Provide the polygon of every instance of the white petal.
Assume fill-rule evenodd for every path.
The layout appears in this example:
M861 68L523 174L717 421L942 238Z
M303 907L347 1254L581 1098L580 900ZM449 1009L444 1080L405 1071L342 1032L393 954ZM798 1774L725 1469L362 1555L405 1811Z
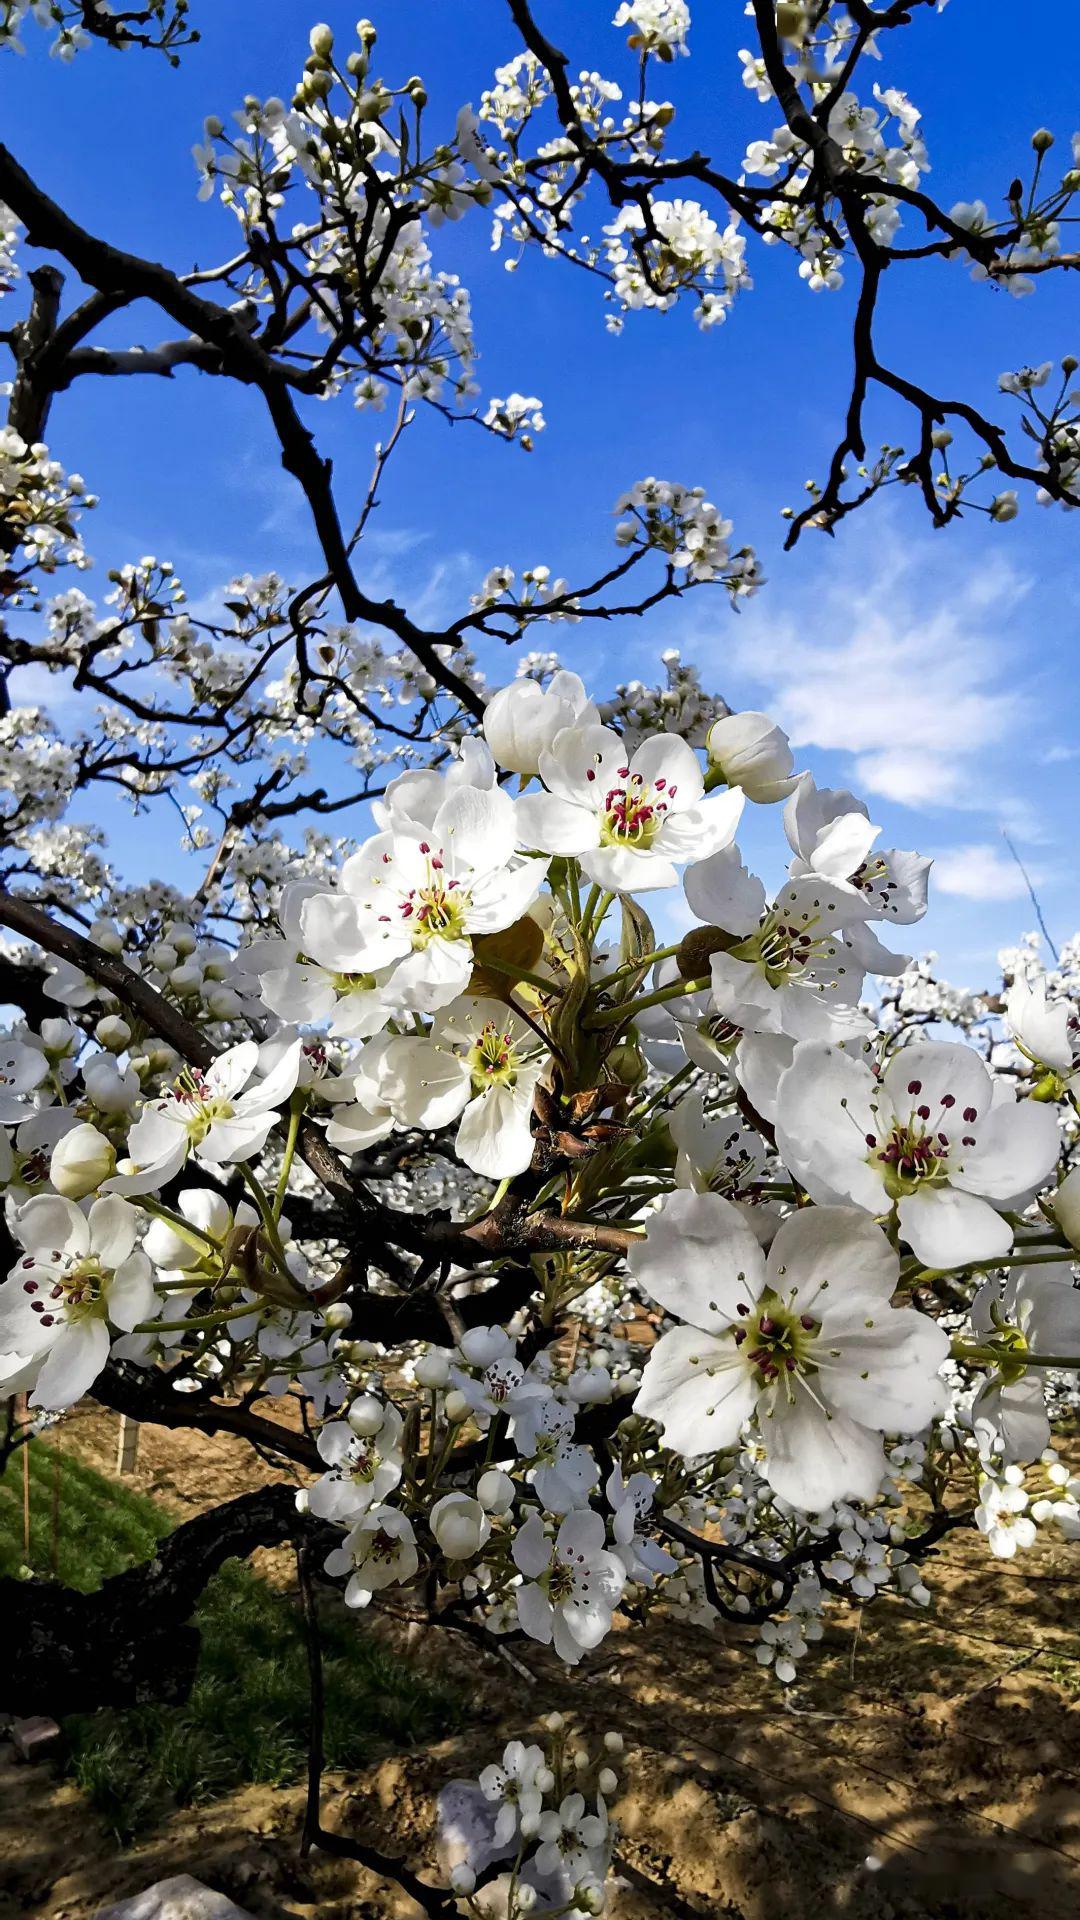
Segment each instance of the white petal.
M976 1134L977 1146L966 1155L962 1170L952 1176L956 1185L1011 1208L1021 1208L1052 1173L1060 1153L1060 1138L1056 1110L1052 1104L1025 1100L997 1105L979 1125Z
M20 1242L30 1254L47 1256L56 1251L77 1257L88 1253L90 1248L90 1232L86 1217L74 1202L52 1195L40 1195L29 1200L16 1216L15 1231Z
M818 1512L842 1499L873 1499L886 1465L881 1437L837 1411L830 1417L813 1401L800 1381L795 1382L792 1402L779 1393L773 1414L759 1421L767 1453L765 1472L770 1484L780 1496L801 1511Z
M900 1233L920 1261L929 1269L945 1269L975 1261L988 1262L1009 1253L1014 1235L1008 1223L983 1199L951 1187L933 1188L925 1185L899 1201L898 1210Z
M107 1362L110 1344L109 1333L103 1320L85 1319L65 1326L49 1351L32 1396L32 1403L50 1410L61 1410L72 1405L88 1391Z
M753 1379L731 1340L718 1341L690 1326L679 1326L664 1334L649 1355L634 1404L634 1412L661 1425L664 1444L686 1458L704 1454L733 1444L753 1410L757 1394Z
M89 1211L88 1224L90 1241L95 1252L106 1267L116 1269L131 1254L136 1242L139 1216L135 1208L118 1195L110 1195L94 1201Z
M860 1299L886 1307L899 1279L899 1258L882 1231L866 1213L856 1208L822 1205L795 1211L778 1228L767 1261L767 1282L780 1296L793 1295L800 1311L820 1313L856 1291Z
M546 793L525 796L516 802L518 845L564 856L578 855L597 846L599 837L599 816L596 808Z
M634 1242L627 1255L627 1264L638 1285L666 1310L711 1333L720 1333L736 1319L739 1307L752 1304L764 1286L765 1262L760 1246L737 1206L715 1194L678 1190L666 1196L657 1212L650 1216L646 1236Z
M736 847L728 846L689 866L684 877L684 888L689 905L701 922L721 927L730 933L745 936L757 928L766 904L765 888L761 880L747 870Z
M796 1047L791 1067L781 1076L777 1096L777 1145L786 1166L820 1204L846 1200L876 1214L888 1210L881 1171L868 1163L867 1135L877 1135L878 1124L874 1105L875 1081L869 1067L829 1043L803 1042Z
M512 1089L495 1085L473 1100L464 1113L454 1144L460 1159L478 1175L500 1180L525 1171L531 1163L534 1147L531 1129L532 1083Z

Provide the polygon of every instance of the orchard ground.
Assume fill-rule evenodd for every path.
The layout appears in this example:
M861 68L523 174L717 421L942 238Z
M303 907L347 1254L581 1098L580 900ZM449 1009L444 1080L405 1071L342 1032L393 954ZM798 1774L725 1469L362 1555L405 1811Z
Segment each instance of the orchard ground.
M890 1598L833 1614L824 1642L804 1661L798 1686L787 1696L754 1660L752 1638L730 1627L710 1636L674 1621L643 1637L623 1623L575 1675L530 1644L528 1654L542 1685L446 1636L411 1645L407 1628L343 1615L332 1631L354 1631L364 1648L362 1669L334 1667L350 1684L348 1764L327 1771L325 1820L424 1866L433 1854L435 1794L454 1773L474 1774L538 1714L560 1707L594 1740L609 1726L621 1730L634 1763L618 1811L623 1882L613 1910L620 1920L726 1915L731 1920L791 1920L831 1914L878 1920L987 1920L1028 1910L1046 1920L1075 1915L1080 1902L1080 1635L1075 1622L1080 1573L1067 1545L1047 1538L1011 1565L992 1561L978 1536L953 1534L934 1558L934 1607L927 1613ZM119 1845L105 1785L85 1756L118 1760L84 1717L68 1735L68 1758L31 1767L0 1761L0 1920L90 1920L100 1906L178 1871L191 1872L259 1916L355 1920L417 1913L405 1896L347 1861L298 1858L302 1766L287 1688L256 1724L255 1782L222 1790L228 1774L188 1781L191 1803L144 1807L136 1833ZM40 1447L59 1446L66 1476L94 1468L145 1516L154 1501L166 1525L275 1477L239 1440L141 1429L136 1472L116 1481L117 1418L84 1403ZM255 1554L250 1575L227 1567L225 1607L244 1606L263 1636L294 1632L296 1600L292 1554L283 1550ZM61 1492L59 1570L71 1578L73 1503ZM45 1538L51 1473L37 1466L33 1494ZM0 1486L6 1501L22 1486L17 1456ZM109 1716L109 1740L124 1743L125 1716ZM128 1767L141 1763L128 1728Z

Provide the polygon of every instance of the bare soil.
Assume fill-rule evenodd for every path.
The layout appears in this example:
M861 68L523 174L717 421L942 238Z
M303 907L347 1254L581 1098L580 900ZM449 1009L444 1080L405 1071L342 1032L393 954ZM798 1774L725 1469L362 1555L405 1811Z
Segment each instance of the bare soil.
M624 1880L615 1900L615 1920L819 1920L997 1920L1027 1913L1041 1920L1075 1920L1080 1908L1080 1653L1077 1613L1080 1556L1063 1543L1043 1544L1016 1564L994 1564L976 1540L952 1535L934 1569L935 1605L928 1615L892 1599L841 1612L790 1697L755 1663L748 1633L708 1636L675 1620L645 1637L620 1626L574 1677L535 1650L539 1683L447 1636L409 1649L455 1677L476 1705L469 1728L432 1748L387 1755L357 1774L326 1776L325 1821L430 1869L435 1791L453 1774L472 1774L553 1706L573 1716L587 1736L616 1726L626 1738L625 1791L617 1807ZM89 1920L99 1907L180 1870L193 1873L264 1920L415 1920L418 1910L400 1893L347 1861L297 1858L302 1789L249 1787L213 1804L183 1809L140 1845L120 1854L77 1789L44 1764L31 1768L0 1759L0 1920ZM185 1515L273 1477L242 1441L143 1429L133 1484ZM106 1473L115 1471L116 1418L80 1409L61 1439ZM264 1553L254 1564L283 1589L293 1579L289 1555Z

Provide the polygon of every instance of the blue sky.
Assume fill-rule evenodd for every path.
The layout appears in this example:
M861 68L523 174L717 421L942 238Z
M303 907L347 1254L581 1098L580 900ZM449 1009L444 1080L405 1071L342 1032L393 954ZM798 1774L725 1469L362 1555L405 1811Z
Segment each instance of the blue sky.
M897 489L826 539L808 534L793 555L782 555L781 505L801 503L804 479L824 471L846 395L851 294L809 295L786 252L751 247L755 284L722 327L703 337L685 313L631 316L621 339L606 334L600 286L584 275L532 258L513 276L489 253L489 218L480 210L436 239L439 263L459 272L472 293L484 394L537 393L549 423L532 456L432 418L417 424L388 478L363 577L432 620L456 617L490 565L544 562L571 579L586 580L608 560L615 497L647 472L703 486L763 558L770 584L739 617L713 592L612 632L543 630L600 692L626 677L656 678L659 651L677 644L733 705L761 705L776 713L821 784L850 784L865 796L888 844L918 847L938 860L930 915L918 934L958 978L976 985L992 976L994 952L1033 923L1032 909L1001 834L1008 831L1032 874L1055 938L1077 926L1073 821L1080 801L1080 718L1073 665L1080 614L1075 519L1027 501L1017 522L994 528L980 515L935 535L912 496ZM236 227L223 208L197 202L190 151L208 111L227 117L246 91L289 94L316 14L293 0L219 0L192 8L204 37L173 73L157 58L97 49L60 68L31 27L26 58L3 60L4 139L44 185L93 231L181 268L227 257ZM87 541L103 566L150 551L173 559L193 597L214 592L233 572L273 567L300 580L316 570L302 505L279 470L254 397L188 372L175 381L85 382L57 402L49 435L58 454L102 495ZM1066 148L1076 120L1073 62L1016 58L1015 10L1003 0L958 0L895 37L875 78L905 88L923 111L937 197L1000 200L1015 172L1026 172L1031 130L1045 123ZM970 284L961 267L931 266L888 275L879 336L884 354L1006 418L995 384L1001 370L1080 350L1073 283L1047 275L1030 301ZM481 91L516 44L502 0L453 9L397 0L376 11L379 71L392 81L418 70L429 85L431 134ZM697 0L689 59L662 75L679 108L682 146L700 143L734 172L746 141L768 134L779 116L740 87L737 51L748 35L740 0ZM541 0L538 15L580 64L629 79L612 0ZM311 410L345 505L363 489L380 422L345 405ZM154 844L119 815L108 823L116 862L133 877L154 867ZM775 878L780 823L757 811L739 840ZM1062 0L1042 0L1028 25L1042 43L1068 22ZM116 342L164 337L169 324L148 313L115 329ZM357 9L324 2L322 16L348 41ZM870 419L871 446L891 436L896 420L883 406Z

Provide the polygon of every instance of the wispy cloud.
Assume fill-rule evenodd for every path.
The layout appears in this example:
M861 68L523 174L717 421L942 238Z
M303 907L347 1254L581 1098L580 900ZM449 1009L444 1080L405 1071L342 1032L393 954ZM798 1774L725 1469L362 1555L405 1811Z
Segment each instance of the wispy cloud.
M1020 606L1031 584L1004 558L949 551L927 537L901 538L885 516L847 535L847 544L827 547L812 578L785 587L781 569L739 622L734 659L742 691L760 698L784 725L797 748L840 752L851 756L850 775L862 791L914 808L985 808L1018 824L1014 798L986 777L989 758L1030 724L1031 696L1019 686L1003 625Z
M982 903L1008 901L1028 894L1028 884L1015 859L1008 851L990 843L980 842L960 846L938 854L934 868L934 885L939 892ZM1034 872L1029 876L1033 885L1040 884L1044 877L1040 872Z

